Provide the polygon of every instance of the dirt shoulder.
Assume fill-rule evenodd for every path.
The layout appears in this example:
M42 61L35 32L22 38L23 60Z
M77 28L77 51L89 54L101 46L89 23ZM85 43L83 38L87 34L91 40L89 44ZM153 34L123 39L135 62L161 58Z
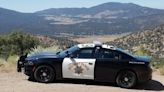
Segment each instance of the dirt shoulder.
M148 92L153 92L162 91L164 92L164 76L159 75L154 73L153 76L153 80L149 82L146 84L142 85L138 85L136 88L132 89L125 89L117 87L113 84L107 83L91 83L79 81L59 81L56 83L45 84L41 83L33 82L28 80L28 77L21 73L11 72L13 73L0 73L0 92L110 92L141 92L139 91Z

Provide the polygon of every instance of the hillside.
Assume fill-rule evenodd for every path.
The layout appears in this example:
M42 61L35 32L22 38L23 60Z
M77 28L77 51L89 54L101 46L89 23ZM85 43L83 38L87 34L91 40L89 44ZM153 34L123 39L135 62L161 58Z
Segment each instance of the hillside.
M139 16L144 16L148 15L155 14L162 12L164 12L163 10L150 8L141 6L131 3L121 3L109 2L111 3L106 3L98 5L88 8L53 8L41 11L36 12L37 14L42 15L47 15L62 16L71 17L88 18L104 18L109 19L113 17L118 18L133 18Z
M164 24L164 10L159 9L155 9L137 5L132 3L119 3L109 2L111 3L106 3L95 6L88 8L53 8L33 13L23 13L15 11L2 8L0 8L0 33L4 33L9 32L15 30L20 30L36 34L52 36L66 35L70 34L75 35L96 35L113 34L117 34L131 32L136 32L143 29L148 28L152 28L158 25Z
M160 57L164 57L164 26L159 26L155 28L150 30L146 30L130 34L127 36L125 36L121 38L115 40L111 42L108 42L108 44L112 44L116 46L124 48L130 50L134 51L140 47L141 46L142 46L149 51L150 51L151 55L154 56Z
M135 32L139 30L141 30L145 28L155 27L157 25L163 24L164 22L162 19L164 18L164 10L150 8L141 6L131 3L119 3L109 2L111 3L106 3L95 6L88 8L53 8L41 11L36 12L36 14L40 15L47 20L51 20L50 24L56 27L56 31L59 33L72 33L76 35L89 35L96 34L94 35L110 34L114 34L130 32ZM61 31L57 31L59 30L63 30Z
M65 37L54 37L40 36L36 36L34 37L38 38L42 46L46 47L57 46L60 48L58 49L65 49L71 46L75 46L73 45L77 44L79 43L77 41L69 40L69 38Z
M0 33L4 33L8 32L6 33L16 30L18 30L16 31L20 30L36 34L42 33L47 34L45 33L50 31L49 29L51 28L49 24L48 26L48 21L46 21L41 17L32 13L23 13L15 11L2 8L0 8Z

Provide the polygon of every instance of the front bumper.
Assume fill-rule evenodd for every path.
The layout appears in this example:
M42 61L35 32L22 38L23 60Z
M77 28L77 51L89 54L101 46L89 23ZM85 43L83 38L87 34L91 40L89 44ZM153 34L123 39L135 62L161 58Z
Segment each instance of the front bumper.
M35 68L34 66L26 65L24 67L24 74L26 74L28 76L32 76Z
M21 58L25 56L21 56L17 63L17 72L22 72L22 70L24 70L24 74L26 74L28 76L32 76L34 71L35 66L34 68L34 66L35 65L28 62L29 61L25 61L25 57L24 59Z

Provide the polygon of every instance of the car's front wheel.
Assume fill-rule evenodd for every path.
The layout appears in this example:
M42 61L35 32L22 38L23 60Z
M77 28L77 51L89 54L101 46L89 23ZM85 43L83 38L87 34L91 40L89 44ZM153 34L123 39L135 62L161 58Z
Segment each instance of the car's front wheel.
M34 73L34 77L36 81L44 83L48 83L53 81L55 77L55 72L53 68L49 66L45 65L40 65L42 66L38 66L35 71Z
M119 73L116 79L116 82L118 86L125 88L129 88L133 87L136 83L136 80L137 78L135 73L131 71L123 71Z

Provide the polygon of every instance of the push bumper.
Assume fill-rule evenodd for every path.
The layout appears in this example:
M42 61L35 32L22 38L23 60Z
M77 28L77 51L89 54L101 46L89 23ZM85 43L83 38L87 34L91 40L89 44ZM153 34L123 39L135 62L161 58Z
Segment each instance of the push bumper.
M20 56L20 57L17 63L17 72L22 72L22 67L23 69L25 62L26 57L27 59L27 53L26 55Z

